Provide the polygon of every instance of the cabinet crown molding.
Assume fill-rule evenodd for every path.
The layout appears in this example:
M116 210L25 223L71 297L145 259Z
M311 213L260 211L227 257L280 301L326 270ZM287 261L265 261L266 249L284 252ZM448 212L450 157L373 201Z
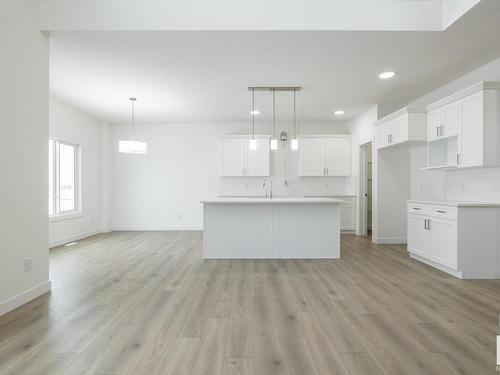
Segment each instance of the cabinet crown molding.
M438 100L428 105L426 109L428 112L466 97L477 92L487 90L500 90L500 82L492 81L481 81L471 86L461 90L448 96Z
M425 107L412 106L408 106L400 109L380 119L375 122L375 126L380 126L397 118L408 114L415 113L423 113L427 112Z

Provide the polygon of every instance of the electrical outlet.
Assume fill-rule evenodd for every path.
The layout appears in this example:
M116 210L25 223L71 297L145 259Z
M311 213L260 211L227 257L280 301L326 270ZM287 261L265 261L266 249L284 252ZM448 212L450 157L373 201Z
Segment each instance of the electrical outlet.
M24 272L30 272L32 269L32 258L28 258L24 260Z

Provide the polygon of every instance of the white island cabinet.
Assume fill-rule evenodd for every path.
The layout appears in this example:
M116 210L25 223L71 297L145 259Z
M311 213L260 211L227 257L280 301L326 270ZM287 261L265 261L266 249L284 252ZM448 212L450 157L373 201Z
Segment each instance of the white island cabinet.
M469 279L491 279L500 278L500 203L455 202L449 201L442 202L424 201L408 201L408 250L411 257L460 278Z
M221 198L215 200L203 201L204 213L203 252L204 258L340 258L340 200L328 198Z

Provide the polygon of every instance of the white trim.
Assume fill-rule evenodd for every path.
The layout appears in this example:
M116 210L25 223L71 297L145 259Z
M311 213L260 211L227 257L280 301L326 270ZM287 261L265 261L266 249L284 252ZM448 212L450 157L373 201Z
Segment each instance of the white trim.
M49 280L34 287L26 291L8 299L0 303L0 316L19 307L44 294L51 290L51 284L50 280Z
M49 216L49 223L62 221L74 219L84 217L84 216L83 212L79 211L69 211L71 212L57 214Z
M373 238L373 242L379 244L405 244L407 243L407 239L406 238L386 237L381 237L383 238L377 237L379 238Z
M166 226L115 226L111 227L111 231L167 231L171 230L188 231L203 231L203 225L168 225Z
M99 229L95 230L94 230L77 234L76 234L59 239L56 240L49 243L49 248L52 248L63 245L67 243L83 239L100 233L106 233L105 231Z
M439 264L428 259L424 258L412 253L410 253L410 258L412 258L425 264L444 272L452 275L458 278L462 279L463 277L463 271L453 270L445 266Z

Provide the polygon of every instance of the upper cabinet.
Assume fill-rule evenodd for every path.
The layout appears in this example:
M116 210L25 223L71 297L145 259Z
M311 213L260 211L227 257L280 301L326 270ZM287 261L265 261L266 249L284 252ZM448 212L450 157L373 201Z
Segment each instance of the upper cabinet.
M500 166L500 82L481 82L480 83L428 106L428 169L477 167L486 166Z
M426 116L425 109L413 107L406 107L385 117L376 122L377 130L377 148L379 149L404 144L408 142L425 142L427 137L426 134Z
M351 146L350 135L342 134L334 134L336 135L312 136L305 136L300 138L299 153L299 176L350 176L351 172Z
M269 176L269 162L270 150L269 139L265 139L261 138L257 139L257 150L249 150L250 138L224 138L220 140L221 146L221 167L220 176Z

